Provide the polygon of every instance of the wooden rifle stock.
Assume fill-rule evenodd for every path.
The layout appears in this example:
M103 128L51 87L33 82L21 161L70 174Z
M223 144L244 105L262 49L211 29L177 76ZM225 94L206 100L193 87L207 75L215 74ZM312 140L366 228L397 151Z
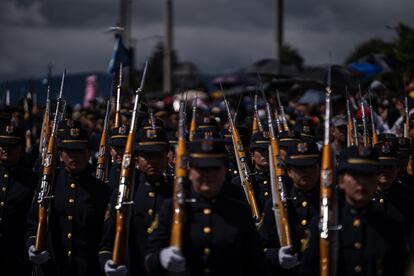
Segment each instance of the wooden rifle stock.
M261 220L261 216L254 194L253 186L250 179L250 170L247 164L246 156L242 142L239 134L236 128L226 99L224 97L224 100L228 116L228 119L230 124L230 128L234 150L236 156L236 160L239 174L241 183L247 200L250 206L253 217L258 224Z
M39 205L38 208L38 223L36 232L35 247L35 252L40 252L46 250L46 243L48 227L48 223L50 200L52 198L52 194L57 154L57 128L59 120L59 113L61 108L63 88L66 71L64 71L62 78L60 92L56 107L52 131L48 144L47 151L45 156L45 160L43 164L43 170L40 189L37 201Z
M104 127L101 135L98 153L97 164L96 174L96 178L104 182L108 181L107 180L107 176L108 172L107 173L108 161L108 137L110 106L110 101L108 101L107 104L106 112L105 116Z
M333 174L331 154L330 135L330 120L331 112L330 97L331 91L328 85L326 96L325 120L324 125L324 141L322 153L322 160L320 185L320 201L321 199L320 208L321 208L320 215L320 237L319 241L320 249L320 276L327 276L331 275L331 262L330 237L329 228L332 222L332 198Z
M116 211L116 228L114 244L112 254L112 260L115 266L126 264L125 258L128 235L127 227L131 203L131 198L133 194L134 184L134 180L135 164L133 156L133 148L137 127L139 103L140 98L144 85L148 64L148 60L145 65L140 87L137 89L134 101L134 105L131 123L122 160L118 192L117 199L115 207Z
M180 106L179 119L178 138L178 142L176 150L175 177L174 181L173 202L173 215L172 220L170 241L170 245L177 247L180 251L182 248L183 233L182 231L184 220L184 183L187 176L186 152L185 129L185 121L184 104L181 100Z

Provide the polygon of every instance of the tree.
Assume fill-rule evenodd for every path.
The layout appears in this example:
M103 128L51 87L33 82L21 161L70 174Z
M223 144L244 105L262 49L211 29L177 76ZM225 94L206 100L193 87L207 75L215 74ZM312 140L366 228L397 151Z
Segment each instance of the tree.
M163 42L159 42L155 47L151 56L149 59L149 64L146 78L145 85L147 91L162 91L163 83L163 55L164 47ZM178 61L178 58L174 50L172 53L172 65L173 71L176 66Z
M300 54L298 50L294 48L289 45L283 45L282 50L282 64L289 65L295 65L300 69L302 69L303 68L304 60L302 56Z
M378 54L393 55L393 44L385 41L380 38L373 38L356 46L354 50L349 54L345 61L347 64L355 62L362 58L367 56L371 54Z

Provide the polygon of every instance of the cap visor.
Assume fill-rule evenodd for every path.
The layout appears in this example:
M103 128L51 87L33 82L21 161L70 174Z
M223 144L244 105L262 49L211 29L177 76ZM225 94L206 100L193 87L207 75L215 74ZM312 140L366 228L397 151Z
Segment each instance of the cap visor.
M209 158L201 158L193 159L195 158L190 158L190 166L200 168L204 168L219 167L226 166L227 162L225 159Z
M115 139L111 139L111 146L125 146L127 139L121 138L117 138Z
M320 160L316 158L312 158L294 159L296 160L290 159L287 155L285 162L286 165L291 166L311 166L316 165L319 161Z
M12 138L8 139L0 138L0 144L7 145L17 145L22 143L22 139L16 138Z

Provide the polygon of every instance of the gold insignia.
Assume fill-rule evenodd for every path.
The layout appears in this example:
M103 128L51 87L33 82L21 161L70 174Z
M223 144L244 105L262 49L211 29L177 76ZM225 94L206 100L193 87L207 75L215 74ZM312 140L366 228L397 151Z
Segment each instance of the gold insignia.
M267 131L263 131L263 137L265 138L269 138L269 132Z
M146 137L149 139L155 139L157 136L156 130L154 129L147 129L146 132Z
M297 148L298 152L303 153L307 152L308 151L308 147L307 143L298 143Z
M305 234L303 238L300 240L301 244L301 248L300 251L303 252L309 247L310 231L308 228L306 231L305 229Z
M214 141L211 139L203 139L203 141L201 143L201 149L206 152L212 151L214 147Z
M74 121L70 119L68 119L66 123L67 127L69 128L73 128L74 124Z
M71 128L70 131L70 135L73 137L78 137L80 134L80 129L78 128Z
M126 128L126 127L127 126L123 125L119 127L118 132L120 135L125 135L127 131Z
M156 230L158 228L159 220L158 214L156 215L155 215L154 219L150 226L150 227L147 228L147 232L148 234L152 234L154 230Z
M210 118L208 117L204 117L203 119L203 123L208 124L210 122Z
M365 147L362 145L361 144L358 148L358 155L361 157L367 157L371 154L371 150L367 147Z
M389 142L385 142L382 146L381 149L382 153L387 154L391 153L390 152L390 147Z
M8 135L9 134L13 133L14 127L11 125L7 125L5 131Z
M294 138L295 136L295 135L294 131L290 130L287 132L287 136L290 138Z
M305 133L309 133L310 131L310 127L306 125L304 125L303 128L303 132Z

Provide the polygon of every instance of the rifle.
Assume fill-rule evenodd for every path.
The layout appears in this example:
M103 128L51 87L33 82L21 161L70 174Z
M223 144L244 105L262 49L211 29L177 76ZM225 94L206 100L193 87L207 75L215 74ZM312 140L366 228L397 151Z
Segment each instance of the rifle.
M270 105L266 98L263 88L261 90L263 99L266 101L266 111L270 142L269 149L269 163L271 186L273 210L278 233L281 246L292 246L292 241L289 221L286 195L284 171L280 154L279 144L276 137L276 133L272 121L272 115ZM260 81L260 75L258 75L259 79Z
M5 106L9 107L10 105L10 90L8 85L8 81L6 84L6 91L5 102Z
M254 113L252 127L252 134L254 134L259 131L263 132L263 127L259 117L257 103L258 97L257 92L254 96Z
M277 90L276 91L277 96L277 100L280 110L282 118L283 127L284 131L289 131L289 127L288 125L286 116L285 111L280 99L279 91Z
M115 114L114 124L114 128L119 127L120 123L120 118L121 100L122 81L123 67L122 63L120 64L119 73L119 79L116 94Z
M52 193L53 189L54 178L57 155L57 131L59 120L59 113L62 112L63 98L62 98L66 69L63 74L61 84L59 96L57 100L56 109L51 133L43 165L43 172L41 182L40 190L38 194L37 201L39 205L38 212L38 221L35 245L35 250L39 252L46 250L46 242L48 226L48 220L50 212L50 201L53 197Z
M97 165L96 174L96 178L104 182L104 184L107 180L108 174L107 168L108 170L108 132L109 128L110 110L110 105L111 101L109 99L107 102L106 112L104 121L104 125L100 140L99 148L98 152Z
M347 139L347 147L354 146L355 143L353 137L353 123L352 119L353 117L351 112L350 101L347 87L346 90L346 99L347 117Z
M322 153L322 159L320 193L320 201L321 199L320 208L320 237L319 241L320 247L320 276L326 276L331 275L331 271L335 270L333 263L334 263L331 257L331 238L329 233L330 229L330 225L332 222L332 209L333 205L332 201L333 195L333 172L331 156L330 135L331 98L330 75L330 69L329 67L328 78L328 85L326 89L326 102L324 126L324 141Z
M192 111L192 117L190 125L189 137L189 141L193 141L193 138L196 131L196 125L197 107L197 98L198 100L197 94L194 98L193 102ZM180 104L180 109L181 107L181 102ZM184 104L183 107L184 109Z
M130 209L129 207L132 203L131 198L133 194L135 165L133 154L133 144L134 144L137 127L139 103L140 97L143 90L148 64L148 61L146 61L141 81L140 87L136 90L133 111L130 128L128 135L126 144L121 165L120 181L115 209L116 209L116 229L115 238L112 256L112 260L115 265L120 265L125 264L128 231L127 230L127 222Z
M374 147L374 145L378 143L378 139L377 132L374 121L374 113L372 103L371 95L370 90L368 90L369 96L369 101L370 117L371 121L372 135L372 147Z
M224 101L226 108L230 125L230 133L231 131L233 145L240 179L245 195L250 206L253 217L258 224L261 220L261 215L257 205L256 200L254 196L254 192L250 177L250 170L247 164L246 155L241 139L232 117L230 111L227 101L223 92ZM222 92L223 90L222 86L221 88Z
M172 204L173 212L170 240L170 245L177 247L180 251L182 248L182 242L183 238L182 235L182 231L184 219L184 203L185 195L184 186L187 175L186 149L185 130L186 126L185 117L184 103L181 99L180 104L179 114L178 137L178 141L176 149L175 176L174 182L173 201L173 206Z
M366 116L365 112L365 108L364 99L361 92L361 88L359 84L359 90L361 106L362 117L363 133L363 141L364 147L368 147L369 142L368 133Z
M47 145L47 141L49 140L51 132L50 125L50 90L51 86L49 81L47 89L47 94L45 110L43 118L39 146L39 156L41 156L41 160L43 161L41 163L43 166L44 162L46 153Z
M404 133L404 138L406 138L410 139L410 145L412 145L412 142L409 135L409 116L408 101L408 97L406 92L405 99L405 114ZM414 175L414 164L413 155L410 155L406 170L408 175Z

